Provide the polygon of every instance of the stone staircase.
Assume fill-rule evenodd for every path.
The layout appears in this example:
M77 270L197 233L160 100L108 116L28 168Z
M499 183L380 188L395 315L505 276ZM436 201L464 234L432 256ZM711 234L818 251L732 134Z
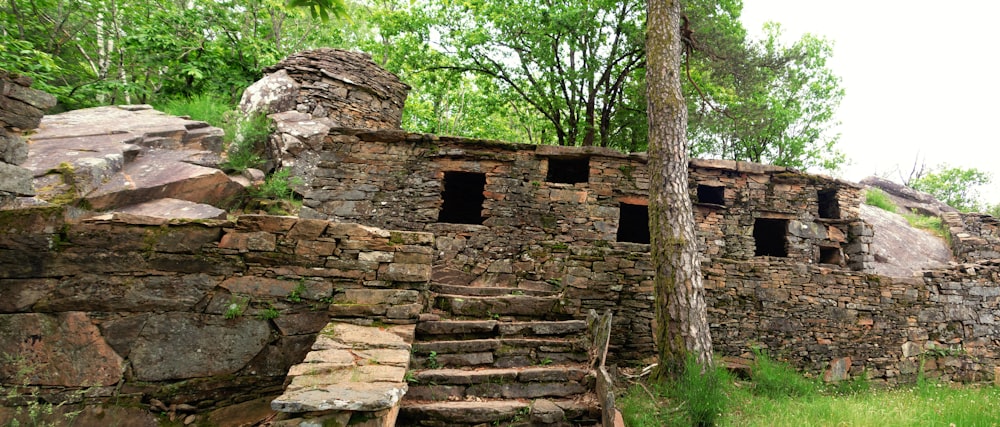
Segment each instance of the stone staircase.
M431 286L431 313L425 313L416 328L408 376L409 390L402 400L397 426L468 426L491 425L514 426L600 426L600 407L594 395L594 373L589 367L587 322L562 313L559 293L555 291L496 287L482 287L435 284Z

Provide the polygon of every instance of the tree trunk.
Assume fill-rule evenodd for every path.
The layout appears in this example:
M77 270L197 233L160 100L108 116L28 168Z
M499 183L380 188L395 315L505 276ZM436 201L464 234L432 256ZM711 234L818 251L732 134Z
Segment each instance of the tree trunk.
M688 165L686 135L687 121L687 108L681 92L680 0L647 0L647 82L649 141L649 169L651 176L649 203L652 260L655 266L656 335L659 353L659 365L654 379L674 377L682 372L687 354L691 353L703 367L712 364L712 346L708 322L692 208L688 187Z

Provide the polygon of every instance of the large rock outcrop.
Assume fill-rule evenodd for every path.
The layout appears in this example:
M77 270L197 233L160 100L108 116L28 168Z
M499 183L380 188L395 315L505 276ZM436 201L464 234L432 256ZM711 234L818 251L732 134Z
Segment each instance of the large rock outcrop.
M861 185L880 189L885 192L899 209L906 212L915 212L919 214L933 216L941 216L942 213L953 212L957 212L956 209L936 199L930 194L916 190L880 177L871 176L859 181Z
M31 78L10 74L0 69L0 208L18 196L29 196L34 194L32 187L32 175L30 171L18 166L28 158L28 145L21 134L37 128L45 110L52 107L57 103L53 96L30 88L32 83Z
M266 76L244 91L240 106L245 113L266 113L275 122L275 132L270 138L266 147L262 147L270 169L281 167L292 168L292 175L308 178L318 161L323 142L331 128L351 128L375 130L400 130L402 111L409 87L393 74L380 67L367 54L327 48L295 53L275 65L264 69Z
M140 211L150 213L144 206L152 202L163 214L171 217L204 218L225 217L222 209L243 191L243 187L217 168L223 143L223 131L204 122L169 115L155 110L148 104L89 108L44 117L38 132L30 137L30 151L24 164L33 180L37 198L49 203L72 204L94 211Z

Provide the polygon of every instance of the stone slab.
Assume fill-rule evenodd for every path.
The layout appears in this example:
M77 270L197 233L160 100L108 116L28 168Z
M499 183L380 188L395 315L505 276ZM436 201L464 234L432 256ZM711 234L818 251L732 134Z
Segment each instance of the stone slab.
M226 219L227 215L226 211L207 204L199 203L183 200L171 198L164 198L116 209L117 212L127 213L137 215L171 219Z

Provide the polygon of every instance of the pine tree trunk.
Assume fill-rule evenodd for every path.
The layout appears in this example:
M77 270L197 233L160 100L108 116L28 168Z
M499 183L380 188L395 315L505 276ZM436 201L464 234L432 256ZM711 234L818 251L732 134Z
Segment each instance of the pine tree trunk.
M712 344L707 319L703 285L691 202L688 189L688 165L686 136L687 110L681 91L681 44L680 35L681 13L680 0L647 0L647 83L649 138L649 169L651 176L649 205L652 260L655 266L656 334L659 353L659 366L654 379L665 379L681 373L689 351L703 367L712 363Z

